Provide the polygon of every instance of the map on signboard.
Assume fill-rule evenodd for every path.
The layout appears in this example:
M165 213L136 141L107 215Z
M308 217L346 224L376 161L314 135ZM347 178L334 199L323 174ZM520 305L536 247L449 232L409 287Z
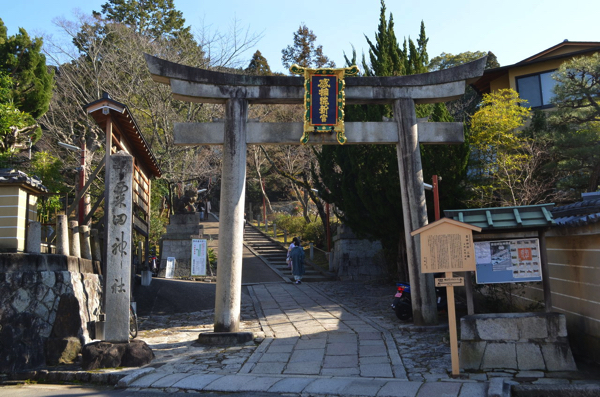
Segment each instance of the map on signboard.
M477 284L502 283L527 282L541 281L541 264L539 244L539 239L522 239L495 241L479 242L475 243L475 252L477 272Z

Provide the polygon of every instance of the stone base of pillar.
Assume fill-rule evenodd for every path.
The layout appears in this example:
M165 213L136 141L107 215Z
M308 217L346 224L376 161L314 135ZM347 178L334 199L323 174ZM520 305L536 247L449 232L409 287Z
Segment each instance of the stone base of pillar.
M138 340L132 340L128 342L112 343L103 341L90 343L84 346L82 350L82 368L87 371L96 369L122 367L140 367L150 363L155 356L151 348L144 341Z
M202 344L211 345L231 345L244 344L253 340L255 335L251 332L209 332L207 333L200 333L198 338L198 342Z

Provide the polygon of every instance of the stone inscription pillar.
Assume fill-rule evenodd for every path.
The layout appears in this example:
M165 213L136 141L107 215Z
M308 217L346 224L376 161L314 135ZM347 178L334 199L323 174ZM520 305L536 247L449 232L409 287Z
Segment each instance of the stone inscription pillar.
M111 154L110 165L107 169L107 177L109 181L106 200L107 216L107 239L105 244L107 263L104 289L106 322L105 329L105 340L112 342L128 342L131 268L131 259L135 249L131 245L132 223L132 196L133 158L125 153Z
M437 305L433 275L420 273L420 236L410 236L411 232L428 224L424 189L423 182L423 177L414 101L409 98L396 100L394 104L394 118L398 127L399 138L397 146L397 150L402 202L403 202L404 229L407 249L407 257L412 300L413 320L416 325L437 325Z
M246 175L246 125L248 106L247 100L240 98L232 98L227 101L226 110L224 139L219 221L218 265L216 291L214 332L235 332L239 330L241 300L241 286L243 243L243 223Z

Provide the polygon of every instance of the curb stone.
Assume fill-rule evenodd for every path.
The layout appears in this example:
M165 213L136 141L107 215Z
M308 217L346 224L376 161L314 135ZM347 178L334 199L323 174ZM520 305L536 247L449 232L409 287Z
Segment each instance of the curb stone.
M500 377L496 377L489 380L488 397L506 397L510 396L510 389L509 385L504 383L504 378Z
M128 375L122 378L116 383L116 387L121 388L125 388L127 387L138 379L157 370L152 367L146 367L148 368L143 368L135 371Z

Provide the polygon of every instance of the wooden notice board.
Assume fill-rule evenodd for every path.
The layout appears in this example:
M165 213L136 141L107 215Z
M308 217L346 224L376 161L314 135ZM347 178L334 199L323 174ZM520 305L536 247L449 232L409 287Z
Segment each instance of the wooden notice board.
M426 273L445 273L445 277L436 279L436 286L445 286L447 290L448 313L449 323L452 370L452 375L459 376L459 367L457 334L454 291L454 286L464 285L463 277L453 277L453 272L476 271L475 256L472 234L473 231L481 232L481 228L447 218L443 218L435 222L412 232L412 236L420 233L421 249L421 272Z
M435 222L412 232L411 235L420 234L421 246L421 273L455 272L475 271L476 269L472 231L481 231L481 228L460 222L447 218L443 218Z

